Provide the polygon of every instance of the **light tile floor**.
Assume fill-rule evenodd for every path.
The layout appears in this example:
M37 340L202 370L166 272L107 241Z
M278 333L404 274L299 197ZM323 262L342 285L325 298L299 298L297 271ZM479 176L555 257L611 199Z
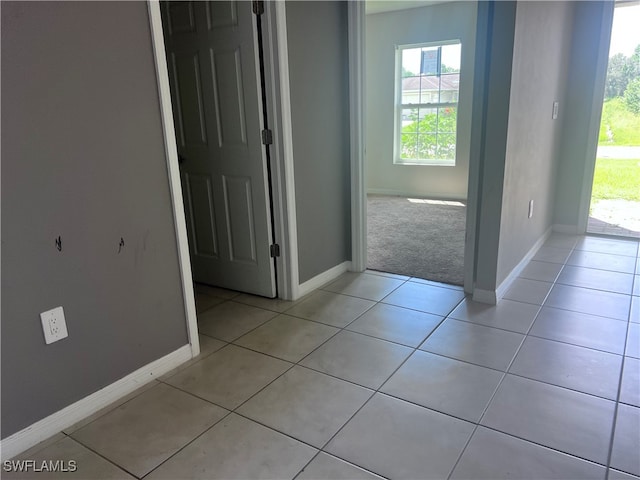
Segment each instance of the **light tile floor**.
M638 242L596 237L578 237L553 234L496 307L472 302L458 287L374 272L347 274L298 302L273 301L200 285L196 287L202 355L20 456L37 460L77 460L78 471L58 476L63 478L238 479L268 478L327 479L405 478L410 479L639 479L640 473L640 269ZM35 478L57 478L42 473ZM6 474L2 478L28 478Z

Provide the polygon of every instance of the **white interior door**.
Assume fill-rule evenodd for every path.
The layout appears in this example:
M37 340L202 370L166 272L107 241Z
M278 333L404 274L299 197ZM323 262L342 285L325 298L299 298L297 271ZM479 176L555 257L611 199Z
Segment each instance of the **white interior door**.
M263 127L255 20L250 1L177 2L162 3L162 14L184 198L194 281L269 297L275 297L275 266L270 254L271 230L265 150L260 133Z

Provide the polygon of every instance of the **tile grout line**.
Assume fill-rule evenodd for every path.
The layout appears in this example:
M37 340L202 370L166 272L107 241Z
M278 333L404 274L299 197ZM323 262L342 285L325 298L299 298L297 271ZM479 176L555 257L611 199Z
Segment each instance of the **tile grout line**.
M341 331L351 331L346 328L359 318L376 305L383 304L382 300L386 297L382 297L384 298L376 302L369 308L359 315L346 325L342 327L337 327L338 331L324 342L313 350L307 355L297 362L293 363L288 369L267 385L253 395L248 399L233 410L228 410L228 413L217 422L212 425L209 429L207 429L200 435L195 438L181 449L179 451L183 449L209 430L229 416L232 413L237 413L235 414L243 417L249 419L247 420L253 421L265 427L282 434L297 441L310 446L315 449L318 447L313 446L294 437L286 434L266 425L264 425L257 421L240 414L236 412L236 410L261 392L278 379L294 368L294 366L299 366L302 368L309 368L299 364L301 361L316 350L336 336ZM436 331L449 316L454 309L465 299L463 298L446 316L442 317L442 319L437 326L433 328L429 334L423 340L417 347L408 347L414 349L405 359L394 371L381 385L379 388L374 390L369 399L365 401L361 407L354 413L332 437L321 447L307 464L301 471L303 471L321 452L328 453L323 450L339 433L353 418L365 405L369 403L371 399L375 396L376 393L380 393L382 395L386 395L391 397L396 398L391 395L388 395L380 391L380 390L388 381L408 360L415 352L419 350L419 346L432 334ZM541 310L542 306L540 306L539 310L530 326L521 343L516 353L512 359L510 363L508 368L510 368L514 361L526 338L531 333L529 333L539 314ZM618 388L618 398L619 398L621 386L621 381L624 362L621 368L620 378L620 382ZM223 346L222 348L214 351L208 354L204 357L199 360L199 361L203 360L211 355L225 347ZM230 345L234 345L240 348L247 348L234 344L233 341L237 340L237 338L231 342L224 342L227 344L224 346ZM390 294L398 288L403 285L410 281L410 279L404 281L399 285L393 291L388 294ZM273 319L269 319L251 330L252 331L268 322ZM251 306L255 308L260 308L267 311L273 311L269 309L261 307L257 307L249 304L244 304ZM333 377L335 378L355 385L359 385L353 382L349 382L348 380L341 379L338 377ZM488 406L495 395L500 385L499 384L491 399L486 406ZM478 422L472 434L469 438L469 442L473 435L473 434L479 425L479 422ZM282 311L275 311L275 313L280 314L285 314L287 310ZM500 383L502 383L502 381L506 376L508 372L507 368L507 372L503 372L503 378ZM559 451L546 446L540 445L550 450ZM167 459L155 468L159 468L165 462L170 459ZM391 342L388 340L383 339L379 339L380 340L389 342L394 344L397 342ZM156 380L160 383L167 383L163 380ZM318 373L330 376L333 376L322 372L318 372ZM169 384L166 384L181 391L182 390ZM460 456L462 456L467 445L466 444ZM613 435L611 441L611 445L610 449L612 448L613 440ZM331 292L336 294L345 295L338 292ZM203 400L216 405L215 403L202 399ZM451 415L444 414L455 418L459 418ZM232 299L225 299L225 301L232 301ZM329 454L337 458L341 458L335 455ZM314 321L309 319L303 319L301 320ZM328 325L321 322L315 322L325 325ZM261 352L256 352L258 353L270 356ZM417 404L414 404L419 406L423 408L427 408ZM302 472L297 472L296 477L301 473ZM436 410L432 410L439 413L443 413ZM607 476L609 467L607 464ZM615 415L614 417L614 428L615 426ZM283 360L277 357L272 357L281 360ZM351 464L351 462L347 460L347 463ZM617 411L617 402L616 403L616 413ZM118 468L123 468L118 465L117 464ZM289 309L293 308L293 304ZM371 338L379 338L371 336ZM557 283L554 280L553 284ZM77 441L73 438L72 436L72 440ZM625 339L625 346L626 344L626 337ZM611 452L610 450L609 455L610 457ZM609 457L608 462L611 461ZM332 327L336 328L333 324ZM151 473L151 471L146 475L145 476ZM406 308L405 306L400 308ZM363 334L361 334L367 336L369 335ZM317 370L309 369L313 371ZM184 391L185 393L190 393L185 391ZM133 398L129 400L127 401L133 400ZM399 400L407 401L403 399ZM414 403L406 401L408 403ZM490 428L489 426L484 428ZM354 297L357 298L362 298L360 297ZM238 303L243 303L241 302L235 302ZM250 332L246 332L245 335L248 333ZM352 332L355 333L360 333L358 332ZM242 334L238 339L239 338L243 336ZM199 399L200 397L195 396ZM364 469L368 472L369 470ZM563 265L563 269L564 267L566 265ZM385 278L390 278L389 276ZM550 294L547 294L547 298L548 296ZM344 296L349 296L348 294ZM397 345L402 345L401 343ZM466 363L471 363L470 361ZM546 383L545 381L541 383ZM530 443L535 443L534 441ZM459 462L456 462L456 466L457 464ZM452 470L451 474L454 471ZM65 436L64 432L62 432ZM531 335L534 337L536 336ZM546 296L545 299L546 302ZM454 467L455 470L455 464ZM225 302L220 302L223 303ZM300 317L295 317L298 318ZM605 318L607 317L602 317ZM564 342L559 342L562 343ZM589 347L584 347L587 348ZM252 349L247 349L250 350ZM197 363L199 362L194 362ZM472 364L475 365L477 364ZM369 387L364 387L367 388ZM565 387L560 387L563 388ZM145 392L140 392L143 393ZM585 392L580 392L583 393ZM117 408L119 407L114 407ZM486 412L486 407L485 410ZM428 409L431 410L433 409ZM484 411L483 414L484 416ZM515 437L518 438L520 437ZM576 457L579 458L581 457ZM114 462L109 462L112 463Z
M447 319L453 310L463 301L464 301L464 297L457 305L453 307L449 313L446 316L442 317L442 319L438 324L430 333L425 339L424 338L422 342L421 341L417 347L409 347L413 349L413 350L405 359L387 379L379 388L375 390L368 400L354 413L350 419L345 422L341 428L327 441L320 451L324 451L324 449L328 443L330 443L339 433L351 420L367 403L371 400L376 393L379 393L383 395L387 395L382 392L380 392L380 390L389 379L390 378L402 367L415 352L419 350L419 347L424 341L427 338L442 324L443 321ZM523 344L525 339L530 333L530 331L542 308L543 304L544 306L544 300L542 305L539 305L538 311L535 316L534 319L526 333L523 337L523 340L520 345L517 352L516 353L512 359L508 368L510 368ZM373 308L378 304L384 304L383 301L385 297L384 297L380 300L376 301L376 303L349 323L343 327L338 327L342 331L349 331L351 330L347 330L348 326L349 326L368 311L372 308ZM319 372L317 373L328 375L339 380L346 381L355 385L359 385L354 382L350 382L347 380L342 379L326 373L324 372ZM442 414L444 414L453 418L459 418L452 415L449 415L443 412L439 412L437 411L438 410L428 409ZM549 282L553 284L552 285L556 283L556 281L565 265L563 264L561 269L556 278L553 282ZM495 395L500 385L501 384L499 384L494 392L494 395L492 395L492 399L488 402L487 407L488 409L488 406ZM399 400L404 401L411 404L425 408L427 408L421 405L415 404L412 402L407 401L403 399L399 399ZM506 377L507 373L508 372L500 372L503 373L503 378L500 383L502 383L502 380ZM402 284L395 288L397 289L398 288L410 280L405 280ZM298 365L302 367L303 368L309 368L298 364L303 360L300 360L300 361L295 364ZM480 420L476 425L474 429L474 433L476 432L475 431L479 425ZM554 449L543 445L542 446L551 450L558 451ZM331 292L340 295L344 295L343 293L339 292ZM551 290L551 288L545 297L545 301L549 294ZM384 339L379 339L380 340L389 342L388 340ZM397 398L392 395L388 395L388 396L393 398ZM477 365L470 362L466 362L464 363L469 363L473 365ZM337 331L335 335L330 338L332 338L339 333ZM372 336L370 337L374 338L378 339L379 338L377 337ZM469 442L473 435L473 434L469 437ZM304 320L314 321L315 320L305 319ZM466 444L463 450L462 454L466 448ZM361 297L357 297L353 296L353 297L358 298L363 298ZM279 312L282 313L286 313L286 309L284 312ZM370 335L363 334L362 335L368 336ZM316 371L317 370L311 369L312 371ZM484 366L478 365L482 368ZM587 394L584 392L579 392L585 394ZM346 461L350 464L352 462ZM461 419L459 419L465 421L467 420ZM318 455L316 454L317 455L313 457L315 458ZM407 308L405 307L399 307L402 308ZM355 333L360 333L358 332L352 332ZM308 354L310 355L313 351ZM539 382L542 383L547 383L545 382ZM562 387L558 386L558 387L563 388L565 387ZM350 295L345 295L348 296L352 296ZM319 323L323 323L321 322L316 322ZM467 322L470 323L474 323L472 322ZM390 342L393 343L397 343L395 342ZM460 321L464 321L466 320L462 320ZM532 442L530 443L534 443L536 442ZM329 341L330 339L326 340ZM325 341L323 344L326 343ZM320 345L319 347L316 348L320 348ZM602 317L605 318L607 317ZM563 342L558 342L561 343ZM403 344L398 344L401 345ZM263 352L258 352L261 353ZM456 360L458 359L453 359ZM291 369L287 370L288 371ZM527 377L522 377L525 378ZM554 384L549 384L552 385ZM367 388L369 387L364 387ZM486 407L485 410L486 412ZM483 414L484 416L484 411ZM291 437L294 438L296 437ZM458 463L457 461L456 464ZM455 469L455 464L454 467Z
M415 353L419 348L419 344L418 347L412 348L413 351L410 353L386 379L379 387L375 389L369 399L365 401L341 427L337 430L335 434L331 436L327 442L322 446L321 451L328 454L333 455L351 464L352 462L327 451L325 449L355 417L359 412L363 410L366 405L369 404L376 394L388 396L380 390L397 372ZM458 303L451 308L448 314L444 316L420 344L420 345L434 333L445 320L449 314L455 310L465 299L466 294ZM387 478L377 472L373 472L377 475ZM382 301L378 301L376 304L382 303ZM390 395L387 395L392 398L397 398ZM398 399L401 401L407 401L403 399ZM356 466L363 468L360 464ZM428 409L428 410L435 411L435 410ZM419 406L423 408L427 407Z
M624 322L628 322L628 320L621 319L617 318L609 317L592 313L587 313L582 311L576 310L572 310L568 308L564 307L553 306L547 305L543 305L543 307L548 308L581 314L610 320ZM582 287L575 287L567 285L557 284L561 286L566 286L576 288L584 288ZM625 295L630 297L632 295ZM625 294L620 294L623 295Z
M226 342L228 344L215 351L212 354L217 352L229 345L233 345L238 348L246 349L250 351L275 358L281 361L285 361L292 364L290 367L252 395L233 409L228 409L208 400L200 397L192 393L167 383L166 384L178 390L193 396L201 400L227 410L228 413L217 422L203 432L191 441L186 444L172 455L153 469L147 475L151 473L154 470L160 467L171 458L176 455L186 447L194 442L203 435L216 425L231 415L232 413L248 420L256 423L262 426L285 436L299 442L309 446L319 451L314 455L314 456L307 464L303 469L323 450L302 440L280 431L274 428L264 424L256 420L246 416L236 411L240 408L245 404L258 395L275 382L295 367L298 366L302 368L308 368L298 364L302 361L313 352L318 349L329 341L342 331L344 331L346 327L352 323L369 310L375 306L375 304L368 309L363 312L359 315L351 322L344 327L341 328L333 326L338 329L334 334L302 358L296 362L290 362L274 356L266 354L262 352L258 352L248 348L232 343L237 340L243 336L255 330L261 326L272 320L276 317L274 317L268 320L257 326L253 329L241 335L235 339L231 342ZM332 377L339 380L371 390L370 388L361 386L356 384L337 377ZM363 406L367 404L370 399L375 395L376 391L372 391L371 396L363 404L358 410L359 411ZM259 308L268 311L272 311L261 307L257 307L253 306L253 308ZM407 282L405 280L403 283L395 288L399 288L403 284ZM320 322L313 322L318 324L327 325ZM351 420L352 416L347 421L343 426ZM283 312L278 312L283 315L288 309ZM301 320L314 321L310 320L300 318ZM296 474L296 478L300 473L302 470ZM324 374L324 372L318 372L316 373ZM310 369L309 370L316 372L314 369ZM294 304L290 307L293 308ZM338 432L343 428L341 427ZM336 291L331 293L337 293ZM166 383L163 380L162 383ZM326 446L326 442L323 446Z
M170 457L154 468L154 470L158 468L163 464L168 461L175 455L206 433L221 422L233 414L238 416L291 439L305 445L317 450L315 457L321 450L317 447L303 440L293 436L274 427L270 426L237 411L241 407L295 367L299 365L293 363L289 368L247 399L232 409L226 407L175 386L169 385L175 389L199 399L227 411L225 415L199 435L190 441L177 451ZM299 367L306 368L301 366Z
M339 433L351 420L366 404L368 404L371 399L377 393L381 393L379 394L386 395L382 392L380 392L380 388L382 388L386 383L404 364L415 352L419 350L419 344L418 347L413 348L412 352L400 365L387 379L378 389L376 389L366 402L354 413L350 419L345 422L341 428L327 441L319 451L313 458L316 458L319 454L320 450L324 452L324 449L328 443L330 443ZM542 306L544 306L544 302L547 298L551 290L551 288L545 297L545 300L543 301L543 305L540 306L536 315L533 322L532 322L519 347L518 350L512 359L508 368L507 371L503 373L503 378L500 383L503 381L507 374L509 369L515 360L515 358L522 347L523 343L527 336L529 336L532 327L540 313ZM348 324L343 327L340 328L341 331L351 331L346 328L358 319L361 316L376 305L379 304L383 303L382 301L385 297L382 298L382 299L378 301L368 309L353 320ZM430 336L442 323L445 319L449 318L450 313L461 303L460 301L449 313L449 314L443 317L442 319L438 324L430 333L420 344L424 343L424 340ZM557 283L557 279L559 276L562 270L566 265L567 264L563 264L561 270L556 277L556 279L551 283L555 285ZM491 400L488 402L487 407L488 409L488 406L495 395L500 385L501 384L499 384L494 393ZM469 442L473 435L473 434L479 425L480 420L476 425L474 431L470 437L469 438ZM411 281L409 280L405 280L402 284L395 288L397 289L408 281ZM558 451L549 447L542 445L541 446L551 450ZM308 368L298 364L301 360L295 364L298 365L302 367L303 368ZM343 295L345 295L339 292L331 292L334 293ZM333 377L338 379L344 381L346 381L346 380L338 378L339 377ZM465 447L462 452L460 456L462 456L462 454L466 448L466 444ZM319 373L327 375L326 374L325 372L320 372ZM293 365L291 368L287 370L287 372L293 368ZM381 339L380 340L387 341L389 340ZM397 398L390 395L389 394L390 397L395 398ZM457 417L451 416L451 417L455 418L459 418ZM419 405L417 405L423 408L426 408ZM376 337L370 336L373 338L378 338ZM316 370L310 369L314 372ZM399 400L405 401L407 401L403 399ZM412 404L414 403L412 402L407 402ZM346 461L350 464L352 462ZM283 312L279 312L282 313L287 312L285 311ZM336 332L336 336L338 333L340 332ZM436 412L438 411L436 410L432 410ZM354 297L357 298L362 298L360 297ZM331 337L332 339L335 335ZM536 337L532 335L530 335L533 337ZM459 462L456 462L456 466L457 464ZM405 307L400 307L403 308L407 308ZM358 332L353 332L356 333L360 333ZM543 383L547 383L545 382L540 382ZM586 393L584 392L579 392L582 393ZM306 319L304 320L308 320L310 319ZM319 322L317 323L321 323L323 322ZM470 322L468 323L472 323L474 322ZM394 343L396 342L392 342L390 343ZM564 342L560 342L558 343L562 343ZM348 383L352 383L354 382L350 382ZM561 387L559 388L563 388L565 387ZM486 409L485 407L485 411L486 413ZM442 413L444 412L440 412L438 413ZM483 415L484 417L484 413L483 411ZM491 427L487 427L485 428L489 428ZM294 438L296 437L292 437L290 438ZM534 443L536 442L532 442L530 443ZM577 457L575 458L579 458L581 457ZM455 470L455 466L454 464L454 468ZM304 470L305 466L302 470ZM330 339L326 340L329 341ZM323 344L326 343L325 341ZM316 348L320 348L320 345L319 347ZM356 385L358 384L353 383ZM313 459L309 462L310 463ZM300 473L299 471L298 476ZM602 317L605 318L607 317ZM312 321L314 320L309 320ZM362 334L365 335L367 334ZM584 347L587 348L589 347ZM311 351L310 354L312 353ZM304 356L303 359L305 358ZM472 364L475 365L477 364ZM416 405L418 404L413 404Z
M524 334L519 346L508 365L506 370L502 373L502 377L494 389L491 396L485 405L481 414L476 423L474 423L474 427L470 435L458 456L456 461L447 475L447 479L450 479L467 449L472 439L480 426L485 415L496 395L508 374L508 371L514 361L526 338ZM531 325L534 323L541 309L539 309Z
M609 350L604 350L600 348L596 348L588 346L581 345L567 341L550 338L534 334L529 334L526 336L530 337L551 342L572 346L589 350L596 352L605 353L612 355L620 356L624 356L624 352L620 353L613 352ZM610 319L614 321L618 321L620 320ZM628 323L626 322L620 321L624 323ZM606 318L605 316L601 318Z
M217 421L209 427L189 441L175 452L152 469L141 477L135 477L139 479L143 479L150 475L155 471L159 469L189 446L191 445L208 432L220 423L229 417L233 412L229 410L225 409L227 413ZM194 395L193 395L195 398L200 398ZM177 389L180 391L184 392L183 390Z
M346 325L343 327L333 327L338 329L334 334L301 358L301 359L296 362L288 369L272 381L267 385L258 391L233 410L233 412L239 415L241 415L235 411L240 407L248 402L259 394L292 369L297 366L301 367L320 374L323 374L350 384L355 385L362 388L366 388L373 391L371 395L363 404L357 411L359 411L373 396L376 392L371 388L356 384L355 382L351 382L332 375L327 374L324 372L320 372L314 369L304 366L299 363L303 361L312 354L323 346L340 333L345 330L347 326L354 322L372 308L380 302L378 301L373 301L376 302ZM336 434L350 421L353 416L351 416L336 433ZM320 322L317 322L313 320L301 319L324 325L327 325ZM271 427L264 426L280 433L284 434L284 433L277 430ZM399 288L402 285L408 281L407 279L395 288ZM329 292L334 294L343 295L341 293L335 292ZM318 449L319 451L323 451L322 449L327 444L325 443L322 448ZM302 441L292 436L291 437L298 441ZM301 473L299 472L295 475L297 476ZM263 354L265 353L259 352L255 352ZM363 299L360 297L353 297L358 298ZM333 437L329 439L330 442ZM327 285L331 285L332 282ZM293 318L299 318L298 316ZM248 420L256 421L252 419ZM383 278L388 278L387 276ZM312 446L314 448L318 448L316 447ZM286 434L284 435L290 436Z
M631 298L627 319L627 330L623 344L622 358L618 380L618 385L616 399L614 400L607 399L614 402L614 409L608 450L605 468L605 480L608 480L611 467L611 459L613 451L613 447L615 436L615 431L617 423L618 412L620 403L620 399L626 356L626 350L631 322L630 317L632 311L633 301L633 291L629 294L620 294ZM636 264L635 271L637 271L638 260L640 253L640 244L638 244L638 248L636 256ZM560 275L567 265L566 261L553 284L564 285L556 282ZM572 250L572 254L576 251L587 251L578 249L576 244ZM586 269L591 267L582 267ZM615 320L624 321L624 320L615 319ZM622 274L626 272L618 272ZM530 332L526 334L529 336ZM569 311L568 309L562 309Z
M609 479L610 463L612 454L616 423L617 423L617 414L620 402L620 397L622 386L622 379L624 370L624 366L626 355L626 348L630 327L630 318L631 312L632 302L630 302L629 309L627 317L627 331L624 342L622 358L619 375L618 382L618 386L616 400L605 399L614 402L614 410L613 414L609 445L607 456L606 465L604 465L605 469L605 480ZM525 337L525 341L530 334L531 329L536 320L545 304L552 290L554 285L564 285L557 282L561 274L564 270L566 266L573 266L566 263L575 251L584 251L577 249L577 244L573 248L571 253L563 265L554 282L552 287L544 300L540 310L536 316L536 318L532 324ZM511 368L512 364L516 357L522 347L522 343L519 349L511 363L509 369ZM620 294L625 296L632 297L632 294ZM571 311L573 310L563 309L562 310ZM537 338L535 335L531 335L532 337ZM567 388L570 391L574 389ZM566 388L559 386L558 387L562 388ZM583 268L589 268L588 266ZM601 318L607 318L606 316ZM507 371L507 373L513 375ZM585 393L584 391L579 393ZM580 288L585 288L583 287L577 287ZM546 382L540 382L543 383L548 383ZM597 396L595 397L604 398ZM530 379L536 381L538 380ZM637 256L636 261L637 263ZM523 342L524 345L524 339ZM505 376L506 379L506 373Z
M378 473L376 473L361 466L341 458L333 454L331 454L322 450L318 450L318 451L293 478L293 480L297 480L300 476L305 470L314 460L322 454L335 458L348 464L364 471L371 474L371 475L379 477L386 480L390 480L389 477L384 476Z
M523 346L525 341L539 316L542 309L555 284L555 280L550 284L552 285L545 296L535 315L533 320L529 326L512 358L492 394L490 398L486 404L480 417L476 423L472 432L460 453L456 461L447 477L449 479L457 467L478 429L481 425L483 419L491 404L495 398L500 388L506 379L510 369ZM556 277L556 281L564 268L565 264L563 263Z
M105 456L91 447L85 444L79 440L75 438L68 434L67 437L93 453L106 461L112 465L128 474L134 478L137 479L143 478L128 470L124 467L116 463Z
M617 396L615 401L610 438L609 446L607 454L607 460L605 480L608 480L611 467L611 460L613 452L616 428L618 420L618 414L620 402L620 398L622 390L622 386L626 355L623 353L620 369L618 384ZM631 322L628 322L627 333L625 336L624 347L623 352L626 353L626 347L627 345ZM631 305L630 310L629 316L631 313Z
M67 438L71 438L72 441L76 442L94 453L117 467L137 478L141 478L145 477L158 468L179 452L185 448L203 435L216 425L223 421L225 419L229 417L231 413L235 413L235 414L264 426L265 427L282 434L299 442L310 446L313 448L318 450L311 460L307 464L301 471L309 465L320 453L321 452L328 453L323 450L355 416L365 405L369 403L372 398L378 393L382 395L389 396L393 398L398 398L380 391L381 388L388 382L391 377L396 374L398 370L402 367L415 352L419 350L419 346L436 331L455 309L465 300L466 296L451 309L451 311L446 315L440 321L422 341L417 347L407 347L409 348L413 348L413 350L405 359L394 371L380 386L377 390L376 388L371 395L363 404L343 425L320 449L316 447L285 433L279 431L273 428L263 424L255 420L249 418L236 412L236 410L265 389L288 372L292 370L295 366L299 366L302 368L309 368L299 364L301 361L316 350L336 336L341 331L351 331L346 328L372 308L376 305L380 304L384 304L382 301L386 296L383 299L376 301L374 305L373 305L358 316L348 324L343 327L333 327L338 328L338 331L315 349L296 363L290 362L288 363L293 363L288 369L267 385L261 389L244 402L237 406L235 409L231 410L221 407L225 410L227 410L227 414L226 414L220 419L191 441L186 444L172 455L157 466L141 477L139 477L130 472L121 466L113 462L97 452L88 447L78 440L73 437L73 433L67 434L63 431L60 432ZM530 336L530 332L533 325L538 317L543 306L550 293L551 289L550 289L545 298L543 302L535 316L533 321L530 326L523 338L518 349L511 360L507 369L507 371L503 372L503 377L497 387L487 405L480 419L476 425L473 431L454 466L449 475L450 476L457 465L459 461L462 456L475 432L480 425L480 422L489 405L495 396L496 393L503 381L507 374L511 374L508 371L511 367L523 345L527 337ZM620 397L622 386L622 379L624 368L624 362L626 357L625 353L630 327L631 322L627 320L627 334L625 337L622 363L620 369L620 373L619 377L617 398L615 402L615 406L609 449L607 460L606 471L606 478L608 478L610 466L610 462L612 453L615 430L617 419L618 406L620 402ZM224 341L225 345L219 349L213 351L196 361L193 365L207 358L211 355L221 350L226 346L230 345L234 345L240 348L247 348L237 345L232 342L258 328L273 319L273 318L264 322L253 329L240 336L231 342ZM90 422L76 430L76 431L81 429L108 414L112 411L129 402L133 400L144 393L144 391L124 402L120 405L116 406L110 411L106 412ZM202 400L217 406L218 405L213 402L208 401L186 391L165 382L165 380L155 379L158 383L162 383L173 388L193 396ZM234 302L250 306L254 308L259 308L266 311L274 312L277 314L285 314L287 310L283 311L274 311L267 308L259 307L249 304L245 304L241 302ZM405 280L393 290L387 296L389 295L406 283L411 281L411 279ZM217 305L230 301L234 301L233 298L226 298ZM423 408L428 408L418 404L413 403L403 399L399 399L405 402L419 406ZM446 414L442 412L438 412L437 410L429 409L430 410L449 416L453 418L459 418L452 415ZM545 448L555 451L561 451L541 444L537 444ZM338 377L333 377L339 380L357 385L353 382L349 382L348 380L341 379ZM559 277L560 273L552 283L555 285L557 284L557 278ZM561 271L566 267L566 263L562 265ZM318 372L318 373L330 376L333 376L322 372ZM536 444L536 443L525 439L522 439L528 442ZM265 354L261 352L256 352L261 354L270 356L272 355ZM338 292L331 292L336 294L345 295ZM337 458L341 458L332 454L328 454ZM533 338L539 338L534 335L531 335ZM470 362L465 362L473 365L477 365ZM490 427L485 427L486 428L493 430L495 430ZM302 472L297 472L296 477L301 473ZM301 319L303 320L314 321L309 319ZM351 464L351 462L346 459L347 463ZM591 460L585 459L591 462L596 463ZM390 342L384 339L379 340ZM272 357L281 360L283 360L277 357ZM290 309L294 307L294 305L291 305ZM467 420L461 419L461 420L469 422ZM215 306L209 307L211 308L216 307ZM370 336L373 338L378 338L376 337ZM601 318L607 318L606 316ZM365 334L361 335L369 336ZM395 343L394 341L389 343ZM546 383L545 381L540 383ZM584 391L579 393L585 393ZM581 458L580 456L575 458ZM390 277L384 277L387 278L392 278ZM362 298L360 297L354 297L357 298ZM399 307L402 308L407 308L405 307ZM321 322L315 322L318 323L323 323ZM360 333L358 332L352 332L355 333ZM565 387L559 387L562 388L567 388ZM317 370L309 369L315 371ZM513 436L516 438L521 438L517 437ZM204 310L208 311L209 309ZM478 365L482 367L484 366ZM629 296L633 295L626 295Z
M603 467L603 469L606 468L605 463L601 463L597 461L558 449L517 435L499 430L497 428L485 425L478 424L477 426L506 436L520 440L524 442L529 443L558 454L589 463Z
M325 451L325 449L330 442L340 434L340 433L346 426L371 400L377 393L383 394L385 393L379 391L384 385L404 364L418 349L418 347L407 347L412 349L412 351L377 389L373 389L369 387L363 387L368 389L372 392L368 399L364 402L321 447L318 451L330 455L331 455L348 463L348 464L352 464L367 471L371 471L362 466L352 463L352 462L332 453ZM392 291L380 300L375 302L371 307L357 317L351 322L341 329L341 331L348 331L352 333L359 333L357 332L352 332L345 329L350 325L367 312L379 304L381 304L383 299L401 286L407 283L410 280L406 280ZM362 387L354 382L348 381L332 375L312 369L303 365L298 365L303 368L308 368L313 371L322 374ZM446 319L446 315L438 324L425 338L425 341L442 323ZM450 310L449 314L464 300L465 296ZM312 351L300 361L300 362L313 353ZM387 478L376 472L371 472L382 477ZM297 477L308 464L295 476ZM331 292L336 293L341 294L338 292Z

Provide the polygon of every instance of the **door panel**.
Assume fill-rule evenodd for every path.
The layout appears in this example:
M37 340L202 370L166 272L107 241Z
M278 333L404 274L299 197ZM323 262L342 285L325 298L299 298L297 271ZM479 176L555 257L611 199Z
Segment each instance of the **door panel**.
M207 4L206 9L209 29L224 27L232 27L238 25L237 2L221 2L215 1Z
M215 225L213 199L210 177L206 175L193 175L185 174L186 184L189 200L188 211L190 212L193 243L193 250L196 255L201 256L218 257L218 244Z
M164 22L164 27L168 32L169 34L173 34L195 32L195 22L192 2L173 2L168 8L167 12L168 20Z
M244 116L244 102L242 88L242 71L239 50L231 51L222 51L216 52L212 50L210 52L214 94L217 120L224 118L224 122L218 121L218 129L219 147L236 144L246 144L246 120Z
M270 255L271 231L265 151L261 142L262 110L256 52L255 22L250 2L168 2L161 4L179 153L194 280L212 285L271 297L275 296L275 265Z
M233 260L245 263L256 263L256 243L255 234L253 226L255 222L253 217L251 191L251 180L247 177L228 177L224 176L225 205L228 231L229 235L230 255Z
M202 88L200 82L200 65L197 51L184 54L173 54L171 63L177 99L176 103L179 131L179 144L183 147L196 144L206 145L207 139L202 94Z

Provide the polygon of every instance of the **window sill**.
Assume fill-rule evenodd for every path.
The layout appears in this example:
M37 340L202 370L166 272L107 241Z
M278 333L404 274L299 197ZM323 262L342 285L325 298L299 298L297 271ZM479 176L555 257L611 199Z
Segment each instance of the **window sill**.
M421 160L417 160L404 159L400 160L395 160L393 165L408 166L431 166L452 167L456 167L455 160L439 160L435 159Z

